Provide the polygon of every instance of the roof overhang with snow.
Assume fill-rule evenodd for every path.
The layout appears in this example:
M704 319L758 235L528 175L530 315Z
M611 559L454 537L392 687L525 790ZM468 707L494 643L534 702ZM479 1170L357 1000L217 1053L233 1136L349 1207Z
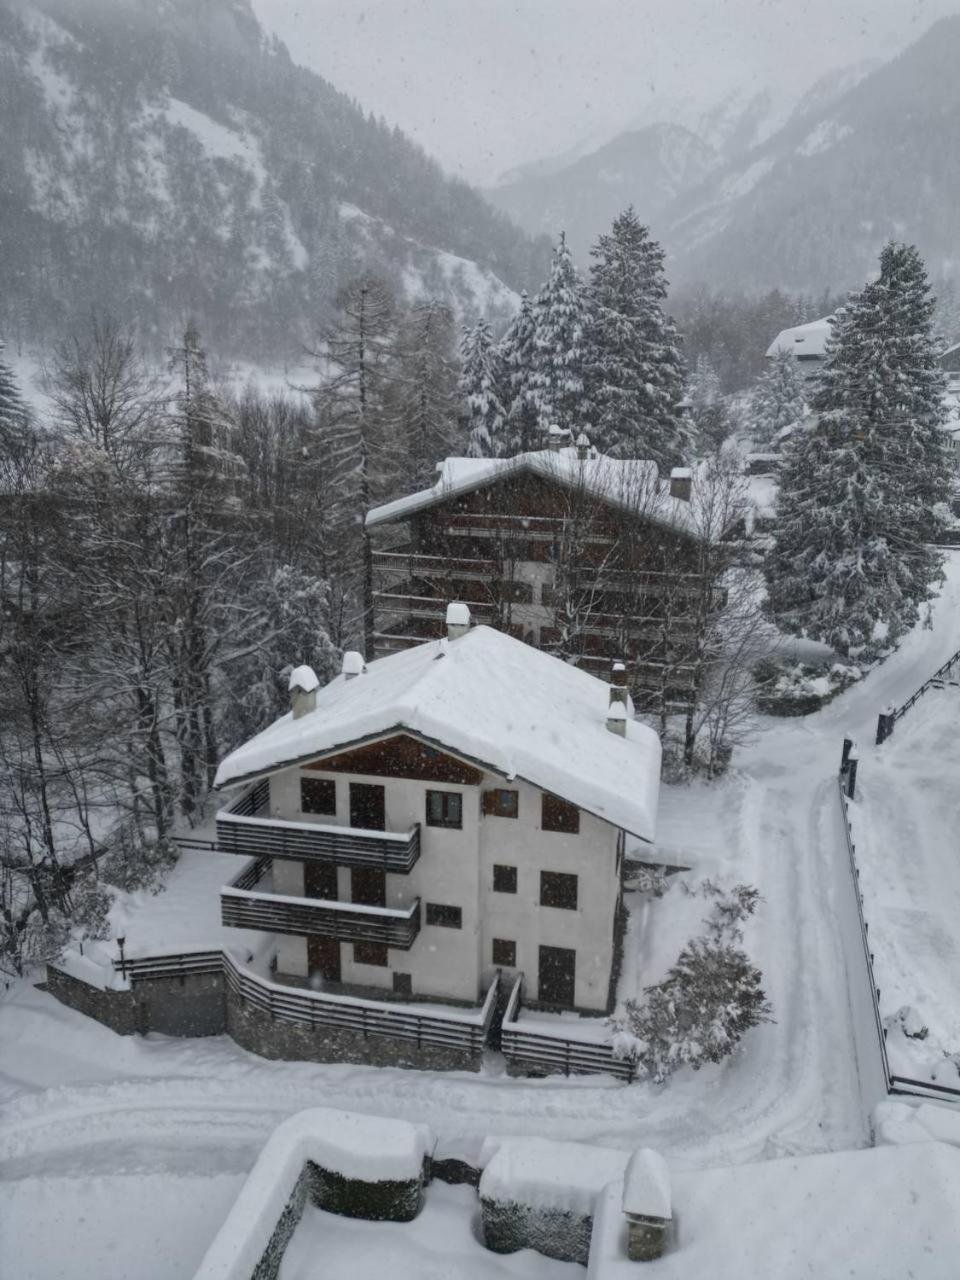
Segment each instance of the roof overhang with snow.
M822 358L825 352L826 345L831 335L834 317L827 316L805 324L785 329L779 333L767 349L766 356L770 358L785 350L798 358Z
M691 520L690 503L669 496L669 481L660 481L656 463L648 460L614 459L598 453L587 459L581 459L575 447L566 449L533 451L510 458L480 458L449 457L441 464L439 478L431 488L408 495L370 510L365 521L368 528L403 520L421 511L507 478L523 474L536 475L569 488L581 485L599 501L688 536L697 536Z
M218 768L215 787L234 786L403 732L507 780L519 779L567 800L593 815L649 843L654 839L659 789L660 742L651 728L630 719L625 738L606 728L609 687L604 681L491 628L478 626L457 639L428 642L367 664L366 673L348 681L341 675L318 692L316 708L294 720L289 713L230 754Z

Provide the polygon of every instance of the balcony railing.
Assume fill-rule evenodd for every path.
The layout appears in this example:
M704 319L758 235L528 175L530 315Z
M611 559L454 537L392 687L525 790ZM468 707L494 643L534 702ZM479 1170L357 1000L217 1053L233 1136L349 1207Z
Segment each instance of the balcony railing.
M217 814L217 851L249 857L277 857L296 861L369 868L400 874L408 874L420 857L420 827L417 823L408 831L399 833L246 815L230 810Z
M409 950L418 935L420 927L420 898L406 908L379 907L333 900L277 894L262 886L263 877L268 877L269 859L262 858L245 867L232 883L221 890L221 921L224 926L284 934L327 937L340 941L378 943L402 950Z
M497 575L498 569L494 560L423 555L414 553L373 552L373 569L379 572L399 573L406 577L472 580L486 581Z
M447 603L446 597L438 598L388 592L374 592L375 609L382 614L397 615L440 620L445 620ZM467 604L474 619L483 622L493 617L494 609L490 602L482 602L467 600Z

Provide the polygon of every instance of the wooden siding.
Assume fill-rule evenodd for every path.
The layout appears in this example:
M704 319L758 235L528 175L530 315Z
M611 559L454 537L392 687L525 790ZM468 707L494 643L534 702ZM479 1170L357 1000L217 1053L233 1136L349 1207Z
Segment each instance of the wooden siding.
M398 778L472 786L478 786L482 778L481 771L406 734L399 734L392 737L312 762L303 767L309 770Z

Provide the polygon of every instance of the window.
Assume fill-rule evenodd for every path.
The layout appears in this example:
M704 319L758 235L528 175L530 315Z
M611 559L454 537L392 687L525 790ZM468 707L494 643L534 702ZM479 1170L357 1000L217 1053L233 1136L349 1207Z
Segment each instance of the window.
M542 871L540 881L540 906L577 910L577 875L573 874Z
M433 790L426 790L426 821L428 826L436 827L455 828L462 828L462 793Z
M492 962L496 965L506 967L516 967L516 943L512 940L493 938L492 943Z
M301 778L301 812L306 813L329 815L336 815L336 785L334 780L306 778Z
M394 972L392 977L394 993L405 995L412 995L412 975L405 973Z
M493 872L493 892L516 894L517 890L517 867L494 863Z
M458 929L462 928L462 909L458 907L431 903L426 903L426 925Z
M353 956L355 963L384 967L388 966L388 949L386 944L369 943L353 943Z
M518 791L494 789L483 792L483 813L487 815L518 819Z
M574 834L579 833L580 823L580 811L576 806L558 797L548 794L542 794L542 811L541 826L544 831Z

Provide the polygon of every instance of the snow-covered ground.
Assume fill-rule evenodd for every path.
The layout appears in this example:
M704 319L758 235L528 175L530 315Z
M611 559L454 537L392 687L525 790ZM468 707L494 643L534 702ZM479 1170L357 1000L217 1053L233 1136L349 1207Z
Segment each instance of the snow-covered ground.
M98 1273L157 1280L188 1274L224 1216L238 1174L247 1172L273 1126L294 1111L319 1104L428 1123L439 1136L441 1150L473 1155L486 1135L527 1134L588 1141L624 1149L646 1144L663 1152L673 1171L713 1168L756 1160L862 1147L870 1140L859 1091L843 956L834 904L847 869L838 831L835 775L844 731L871 742L879 708L904 699L958 646L960 559L954 552L947 587L933 614L933 630L917 629L887 663L818 714L800 721L767 721L757 741L739 754L736 772L719 784L664 788L658 836L665 847L683 850L698 875L727 875L757 885L765 898L748 933L748 947L762 968L776 1022L751 1031L735 1061L679 1075L664 1089L646 1084L621 1085L606 1077L510 1080L494 1055L481 1074L442 1074L351 1066L263 1061L226 1040L123 1039L24 983L9 990L0 1006L0 1193L34 1243L17 1263L18 1280L92 1274L63 1223L83 1219L84 1240L97 1241ZM146 1252L136 1259L122 1228L125 1205L136 1229L164 1242L162 1256ZM860 765L865 806L880 765L866 748ZM655 925L630 945L641 962L657 940ZM943 827L910 833L911 848L928 832L952 835L955 850L955 835ZM904 720L891 746L908 741L909 720ZM9 1248L9 1227L0 1237L0 1262ZM110 1240L124 1265L110 1266Z

